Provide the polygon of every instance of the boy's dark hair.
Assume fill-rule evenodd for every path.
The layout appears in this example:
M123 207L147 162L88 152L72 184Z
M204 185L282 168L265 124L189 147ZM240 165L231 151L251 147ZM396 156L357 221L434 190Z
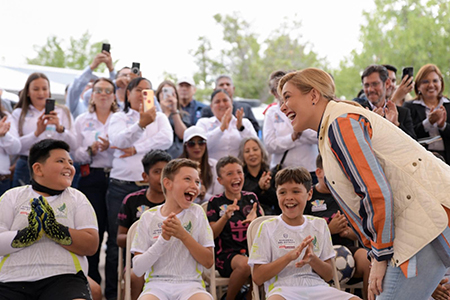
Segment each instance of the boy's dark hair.
M176 158L178 159L171 160L164 168L162 172L161 179L161 183L164 194L165 196L166 194L166 190L164 186L163 181L164 178L168 178L173 181L175 175L177 174L182 167L188 167L196 169L200 174L199 163L197 162L189 159L181 158Z
M34 144L31 148L29 152L28 163L31 178L33 178L33 171L32 166L37 162L42 163L46 161L50 155L50 151L56 149L62 149L70 153L70 146L65 142L60 140L48 139L44 139Z
M150 169L156 164L161 161L166 162L170 162L172 159L170 155L166 152L162 150L156 149L158 150L152 150L145 154L141 161L144 169L145 174L149 174Z
M316 168L324 170L323 169L323 163L321 155L319 154L316 159Z
M216 170L218 178L219 177L221 177L220 170L224 167L229 164L234 164L234 163L238 164L242 167L243 167L243 163L237 158L233 156L228 155L221 158L219 160L216 165Z
M276 174L275 181L275 187L278 188L278 186L289 182L293 182L297 184L303 184L307 191L311 190L312 184L312 179L310 173L305 168L301 167L296 168L292 167L287 168L283 169Z

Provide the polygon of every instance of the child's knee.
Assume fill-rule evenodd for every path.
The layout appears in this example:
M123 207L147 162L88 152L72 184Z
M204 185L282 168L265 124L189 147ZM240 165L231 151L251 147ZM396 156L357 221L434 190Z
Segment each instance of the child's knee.
M235 255L237 256L233 257L231 265L234 272L235 271L236 271L250 275L251 271L251 269L249 265L248 264L248 257L241 255Z

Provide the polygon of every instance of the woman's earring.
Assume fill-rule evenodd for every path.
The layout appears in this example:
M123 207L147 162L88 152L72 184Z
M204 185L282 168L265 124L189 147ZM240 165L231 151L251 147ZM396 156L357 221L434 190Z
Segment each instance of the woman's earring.
M312 104L313 105L315 105L314 101Z

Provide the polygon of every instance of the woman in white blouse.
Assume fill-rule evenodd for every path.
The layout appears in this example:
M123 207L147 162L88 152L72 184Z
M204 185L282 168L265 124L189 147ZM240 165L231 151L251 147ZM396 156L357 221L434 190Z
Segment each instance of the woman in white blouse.
M237 156L240 142L244 138L252 136L257 136L255 131L250 121L244 117L243 109L237 110L235 116L232 115L232 101L228 93L223 89L216 89L211 96L211 109L214 115L213 117L199 119L196 126L203 128L206 132L208 149L209 156L214 159L219 160L220 158L228 155Z
M117 232L117 217L123 200L125 196L140 189L139 183L142 179L143 168L141 160L146 153L154 149L167 150L173 143L173 131L167 117L161 112L157 112L155 107L144 112L142 90L152 88L150 81L141 77L131 80L127 87L124 103L124 111L113 114L110 121L108 132L110 146L115 149L107 195L106 199L108 220L108 234L106 264L106 297L113 297L114 293L109 294L108 285L117 285L117 246L116 242Z
M263 139L267 150L272 157L270 165L271 169L281 162L281 161L286 150L287 152L285 159L283 163L283 167L304 167L310 172L314 183L317 183L317 178L315 174L316 167L315 162L318 155L318 145L317 132L313 130L309 129L302 132L295 132L290 121L280 109L280 103L281 99L277 92L278 81L287 73L281 71L274 71L269 78L269 84L270 90L278 103L268 108L265 115L263 131Z
M76 149L76 139L74 134L71 129L73 123L73 119L67 107L57 104L55 105L55 109L48 114L45 114L45 107L46 99L51 97L49 81L45 74L39 73L33 73L28 78L22 91L18 102L12 114L14 121L19 133L21 145L20 156L16 164L13 181L13 187L28 184L30 183L29 169L27 163L30 148L34 143L47 138L62 140L69 144L71 149Z
M93 82L91 98L88 105L88 111L78 116L75 122L75 129L78 147L73 152L74 161L80 163L81 177L78 185L78 189L85 194L91 203L95 211L97 216L99 240L99 247L95 255L88 257L89 267L88 275L100 285L101 277L98 269L100 249L107 224L106 195L109 182L109 174L112 164L114 150L109 147L108 132L109 123L112 116L118 110L118 106L115 95L115 85L110 79L104 78L99 78Z
M12 117L9 113L4 110L0 100L0 196L7 190L11 187L10 170L10 159L9 155L14 155L19 153L21 147L20 142L15 124L12 119Z

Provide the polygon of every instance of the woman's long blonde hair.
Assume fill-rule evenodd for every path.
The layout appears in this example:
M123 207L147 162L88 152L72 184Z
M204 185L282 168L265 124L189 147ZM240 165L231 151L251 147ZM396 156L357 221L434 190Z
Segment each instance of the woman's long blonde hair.
M326 72L320 69L316 68L308 68L298 71L291 72L282 77L279 82L278 87L278 93L282 98L282 88L288 81L298 88L302 94L307 94L313 89L317 90L321 95L324 98L328 100L335 100L335 87L334 82L331 76Z

